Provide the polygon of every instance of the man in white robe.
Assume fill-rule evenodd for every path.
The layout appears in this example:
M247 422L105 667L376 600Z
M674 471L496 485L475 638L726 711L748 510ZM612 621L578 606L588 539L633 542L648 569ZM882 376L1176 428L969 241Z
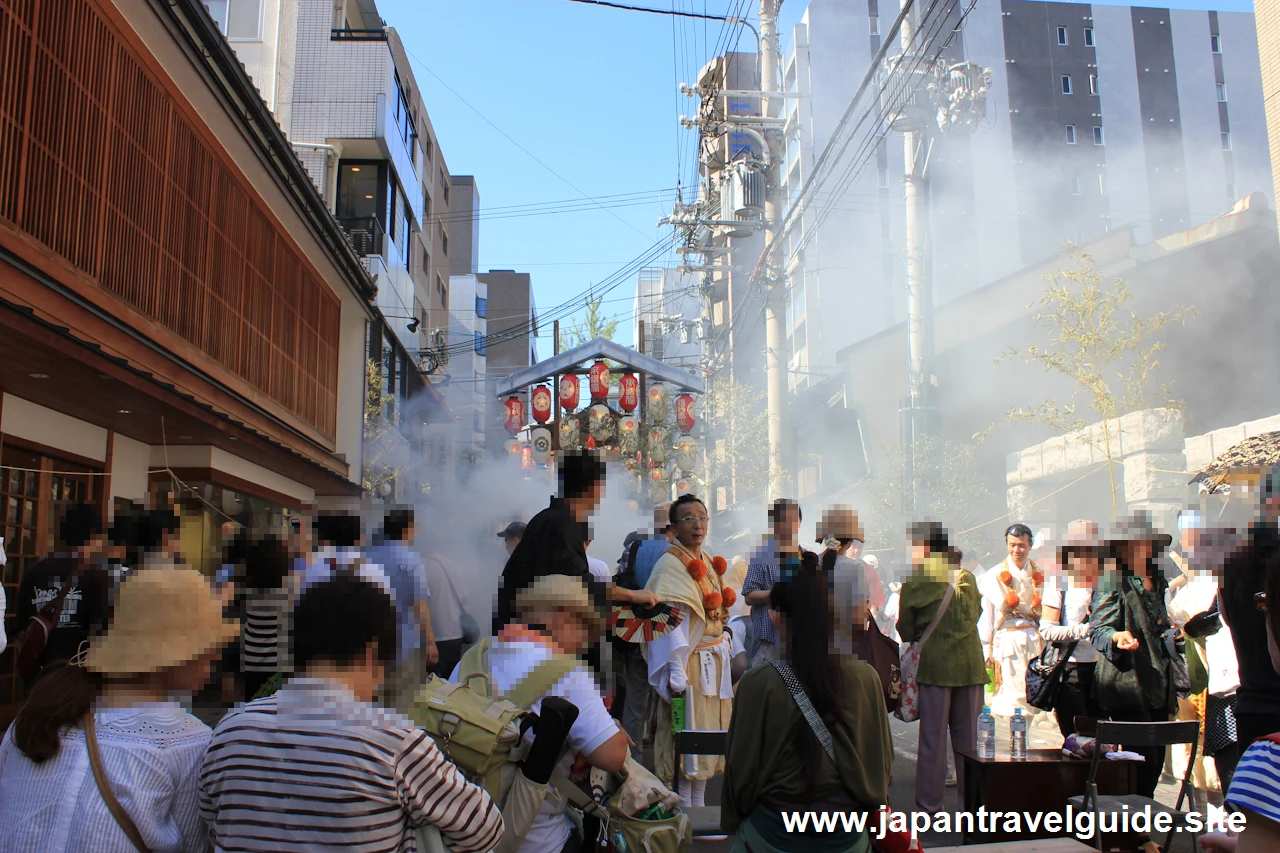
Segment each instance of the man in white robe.
M983 575L979 583L982 599L982 612L979 622L979 634L987 658L998 668L1000 685L990 703L992 715L1010 718L1020 706L1029 721L1038 711L1027 704L1025 678L1027 664L1042 652L1043 644L1038 631L1039 614L1036 601L1043 578L1037 584L1038 568L1030 558L1033 542L1033 533L1025 524L1013 524L1006 531L1007 557ZM1010 607L1010 593L1017 593L1018 603ZM1008 583L1002 582L1002 574L1008 572Z

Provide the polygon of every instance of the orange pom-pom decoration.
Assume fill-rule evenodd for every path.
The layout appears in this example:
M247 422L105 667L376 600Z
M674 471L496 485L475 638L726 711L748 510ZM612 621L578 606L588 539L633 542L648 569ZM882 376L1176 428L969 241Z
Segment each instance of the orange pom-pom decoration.
M1006 605L1011 608L1016 608L1020 601L1019 595L1015 592L1011 592L1006 595L1005 601Z
M1033 599L1033 609L1040 609L1042 606L1042 597L1037 595Z
M725 607L733 607L737 601L737 594L735 590L731 588L725 588L722 593L723 603Z
M718 592L705 593L703 599L705 610L709 612L719 610L723 603L723 596Z
M707 576L707 568L705 563L697 558L689 562L687 566L688 572L695 581L701 582Z
M998 576L1001 583L1007 586L1012 583L1012 575L1008 570L1004 570Z
M1043 573L1037 570L1032 573L1032 579L1035 585L1041 585L1043 582Z
M727 561L721 556L714 556L712 559L712 566L716 574L722 576L727 572Z

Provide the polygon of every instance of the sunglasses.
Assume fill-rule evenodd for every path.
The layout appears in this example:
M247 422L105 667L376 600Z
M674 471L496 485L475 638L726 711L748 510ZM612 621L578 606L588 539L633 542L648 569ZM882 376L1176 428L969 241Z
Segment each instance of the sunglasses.
M1265 592L1259 592L1254 594L1253 599L1256 609L1261 612L1268 612L1267 595Z

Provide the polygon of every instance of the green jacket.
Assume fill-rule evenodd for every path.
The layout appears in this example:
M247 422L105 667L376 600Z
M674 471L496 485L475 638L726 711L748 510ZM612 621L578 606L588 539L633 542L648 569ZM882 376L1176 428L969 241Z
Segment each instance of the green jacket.
M972 572L964 570L959 573L957 587L946 612L920 654L917 683L936 686L955 687L983 684L988 682L982 647L977 628L981 607L981 596ZM903 640L909 642L918 641L938 610L945 593L947 572L939 558L930 557L924 566L919 567L901 589L898 631Z
M1177 698L1170 657L1162 635L1171 626L1164 599L1167 582L1163 576L1154 576L1153 590L1146 590L1141 578L1128 574L1103 578L1092 602L1090 641L1101 655L1094 674L1096 700L1102 713L1121 716L1137 713L1151 714L1153 719L1167 719L1177 711ZM1114 634L1128 630L1139 640L1139 649L1132 651L1121 651L1114 642Z
M837 762L833 763L824 757L818 767L805 767L795 738L808 735L808 726L780 674L769 663L749 670L739 682L727 738L726 759L721 806L721 829L734 833L763 797L794 803L814 802L843 792L871 811L887 802L887 788L893 760L893 748L880 680L872 666L847 656L841 660L845 677L844 708L837 719L824 719L831 734Z

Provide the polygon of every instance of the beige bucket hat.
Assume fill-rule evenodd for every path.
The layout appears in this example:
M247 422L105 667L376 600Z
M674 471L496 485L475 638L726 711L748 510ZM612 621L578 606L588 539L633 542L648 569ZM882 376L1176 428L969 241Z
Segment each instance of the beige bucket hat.
M854 540L865 543L865 536L856 513L848 505L835 505L825 510L820 520L816 526L816 536L815 541L821 542L830 537L841 540Z
M533 609L551 609L567 610L582 618L586 622L591 638L602 636L605 628L605 620L592 603L586 587L580 578L567 575L545 575L517 594L514 604L514 612L520 614Z
M214 596L207 579L191 568L157 568L140 571L127 577L119 588L112 617L105 633L91 641L84 660L86 669L106 675L134 675L148 673L183 664L219 648L240 635L240 622L223 618L223 607Z

